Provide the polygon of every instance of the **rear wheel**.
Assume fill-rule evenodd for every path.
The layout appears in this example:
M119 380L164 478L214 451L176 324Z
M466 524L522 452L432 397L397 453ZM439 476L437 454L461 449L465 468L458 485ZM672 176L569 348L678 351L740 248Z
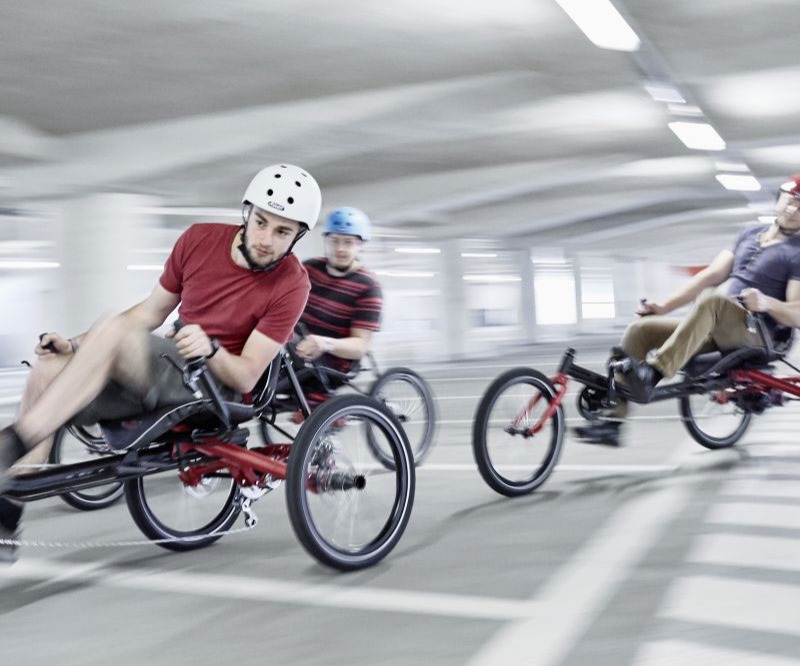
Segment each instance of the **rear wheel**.
M517 368L500 375L487 389L479 404L474 421L472 439L474 456L481 475L488 485L497 492L507 496L517 496L530 493L544 483L556 465L563 445L565 426L563 408L559 405L547 419L542 419L556 396L556 389L546 376L533 369Z
M434 438L436 422L435 401L430 387L420 375L410 369L402 367L394 367L381 374L369 390L369 394L387 407L401 423L409 440L415 465L419 465L430 451ZM387 467L392 464L391 452L383 450L376 439L371 437L370 441L376 456Z
M78 426L63 426L55 433L54 442L49 457L49 462L56 465L76 463L88 460L109 453L98 425L84 427ZM124 495L124 488L122 483L116 482L93 488L67 492L58 496L66 503L75 508L87 511L105 508L117 502Z
M413 504L415 483L414 465L408 441L401 425L390 411L374 399L361 395L342 395L331 399L319 406L303 424L293 445L287 470L286 494L289 516L298 539L310 554L324 564L343 570L360 569L374 564L384 558L397 544L407 525ZM391 458L391 468L376 461L369 439L371 436Z
M140 477L125 483L126 500L132 517L139 528L146 536L164 548L176 551L187 551L207 546L220 538L235 522L240 512L239 491L232 478L221 472L202 477L198 484L190 485L182 480L178 470L174 469Z
M730 392L724 389L710 393L684 396L679 399L679 408L684 426L695 441L709 449L718 449L731 447L738 442L748 429L752 416L750 412L743 411L731 398Z

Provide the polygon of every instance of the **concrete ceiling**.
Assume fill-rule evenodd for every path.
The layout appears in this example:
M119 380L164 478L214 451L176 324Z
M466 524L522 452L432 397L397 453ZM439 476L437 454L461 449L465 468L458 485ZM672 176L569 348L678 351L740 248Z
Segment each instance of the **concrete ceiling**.
M800 170L800 133L795 128L800 99L800 59L796 56L797 0L616 0L616 4L643 40L642 50L633 54L595 48L553 0L440 1L404 0L395 3L301 0L282 4L240 0L216 4L181 0L130 3L84 0L67 3L34 0L4 7L0 31L0 206L14 207L96 191L144 192L162 197L166 205L234 206L251 173L268 162L290 160L310 170L322 184L326 206L354 204L370 212L383 231L405 231L424 241L469 237L515 247L522 243L565 243L575 250L664 258L689 264L709 259L709 248L726 247L739 225L755 216L747 202L770 201L770 191L748 196L724 190L715 179L717 161L744 161L767 188L774 188L786 174ZM729 145L723 153L688 150L666 127L670 120L687 120L650 96L643 85L653 77L675 85L691 105L697 105Z

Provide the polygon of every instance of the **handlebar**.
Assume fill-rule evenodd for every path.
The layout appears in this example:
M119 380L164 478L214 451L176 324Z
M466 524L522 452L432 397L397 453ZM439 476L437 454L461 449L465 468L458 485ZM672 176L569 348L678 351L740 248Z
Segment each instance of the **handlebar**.
M45 349L54 353L58 353L53 340L45 345L43 345L43 349ZM39 335L39 341L41 345L43 339L48 333L44 332Z
M211 410L222 422L227 429L232 428L230 411L223 399L219 388L213 376L208 370L205 356L187 360L185 367L181 367L179 363L165 353L160 356L168 361L182 376L185 385L197 397L205 396L211 400L212 404ZM173 324L174 333L178 333L185 324L179 317Z
M740 306L745 309L747 316L746 321L748 330L752 333L757 333L761 339L763 347L767 352L768 356L772 357L774 353L774 348L771 335L767 326L763 313L757 312L753 312L747 309L744 300L741 296L737 296L736 299Z

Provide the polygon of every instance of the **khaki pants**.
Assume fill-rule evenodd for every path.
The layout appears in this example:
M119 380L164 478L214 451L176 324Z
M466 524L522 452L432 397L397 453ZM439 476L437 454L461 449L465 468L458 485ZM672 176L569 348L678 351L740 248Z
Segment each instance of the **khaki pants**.
M621 345L626 354L636 361L644 361L651 350L657 350L650 362L665 378L672 378L695 354L718 350L726 350L748 346L762 346L759 333L751 333L747 328L747 312L742 306L725 296L718 294L712 289L708 289L698 298L689 314L683 319L655 316L642 317L630 324L623 335ZM609 416L621 418L627 414L628 406L623 400Z

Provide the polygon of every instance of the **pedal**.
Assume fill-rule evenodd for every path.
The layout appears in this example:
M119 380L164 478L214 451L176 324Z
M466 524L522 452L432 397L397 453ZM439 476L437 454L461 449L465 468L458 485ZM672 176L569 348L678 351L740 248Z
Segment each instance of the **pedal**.
M245 516L245 526L249 528L254 528L258 522L258 517L252 507L252 499L246 498L242 500L240 507Z

